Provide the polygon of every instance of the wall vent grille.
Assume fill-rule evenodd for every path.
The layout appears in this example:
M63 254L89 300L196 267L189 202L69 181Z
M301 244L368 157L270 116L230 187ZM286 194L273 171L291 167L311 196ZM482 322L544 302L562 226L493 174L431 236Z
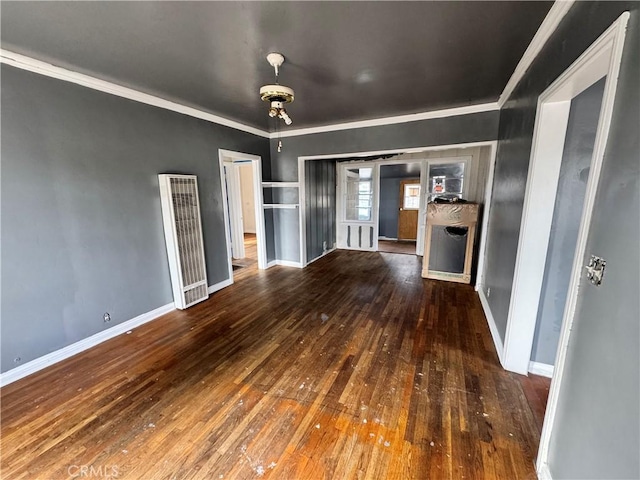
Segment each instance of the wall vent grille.
M159 178L164 229L175 306L179 309L183 309L208 298L207 280L197 181L197 177L192 175L182 175L160 174Z

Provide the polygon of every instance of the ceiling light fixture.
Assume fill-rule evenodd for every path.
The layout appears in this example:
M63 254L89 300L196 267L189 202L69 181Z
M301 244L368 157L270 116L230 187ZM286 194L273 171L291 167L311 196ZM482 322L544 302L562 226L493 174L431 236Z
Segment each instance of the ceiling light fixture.
M268 54L266 58L269 64L274 67L275 75L275 83L262 86L260 92L261 99L266 102L270 102L269 117L276 117L282 119L286 125L291 125L292 121L284 108L284 104L293 102L294 98L294 92L292 88L278 84L279 69L284 62L284 57L282 54L273 52Z

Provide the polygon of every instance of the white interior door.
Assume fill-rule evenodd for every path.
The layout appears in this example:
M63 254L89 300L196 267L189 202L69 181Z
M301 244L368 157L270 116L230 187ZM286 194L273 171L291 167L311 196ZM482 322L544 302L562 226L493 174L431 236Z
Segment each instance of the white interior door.
M239 171L240 167L232 162L224 162L224 169L229 219L229 223L231 238L231 250L233 258L240 259L245 257L244 238L241 191Z
M338 165L338 217L337 240L338 248L369 251L377 251L378 245L378 208L379 186L379 166L370 162L361 162L359 163L346 163Z

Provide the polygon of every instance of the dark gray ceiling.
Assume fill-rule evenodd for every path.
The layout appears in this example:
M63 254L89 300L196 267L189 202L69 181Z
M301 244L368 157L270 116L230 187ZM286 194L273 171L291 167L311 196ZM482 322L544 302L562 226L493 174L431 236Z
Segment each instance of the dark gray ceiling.
M553 2L178 2L1 2L1 47L264 129L275 129L257 92L262 84L273 82L273 71L264 58L269 51L281 51L286 57L279 81L295 89L297 99L288 109L296 128L411 113L496 101Z

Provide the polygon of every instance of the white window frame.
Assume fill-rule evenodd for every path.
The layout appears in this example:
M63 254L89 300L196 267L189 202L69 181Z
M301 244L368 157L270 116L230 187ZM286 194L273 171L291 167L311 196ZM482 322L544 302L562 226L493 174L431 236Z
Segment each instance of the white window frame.
M464 163L464 176L462 192L462 199L468 199L469 185L469 176L471 172L471 166L472 156L461 156L459 157L431 158L427 160L426 176L425 183L427 189L424 193L426 199L431 195L429 183L429 174L431 166L454 163Z

